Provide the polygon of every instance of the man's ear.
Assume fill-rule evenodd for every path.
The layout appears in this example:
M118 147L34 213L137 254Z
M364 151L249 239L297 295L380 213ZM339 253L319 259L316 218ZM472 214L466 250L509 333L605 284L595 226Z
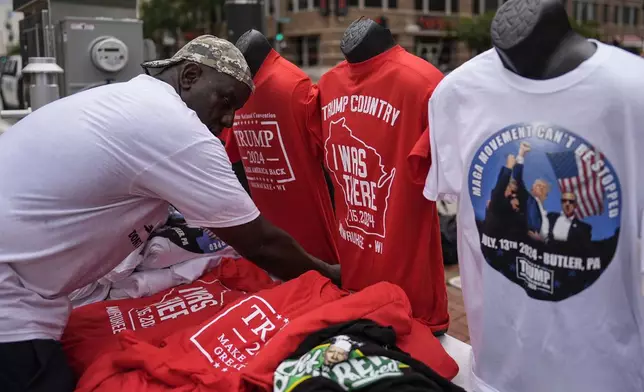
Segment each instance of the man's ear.
M179 78L179 82L180 86L183 90L188 90L197 82L201 75L202 71L200 67L196 64L188 62L182 68L180 72Z

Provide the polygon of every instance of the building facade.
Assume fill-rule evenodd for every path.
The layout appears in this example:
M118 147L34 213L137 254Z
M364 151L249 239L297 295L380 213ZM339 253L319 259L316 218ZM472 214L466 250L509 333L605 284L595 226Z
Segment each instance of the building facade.
M375 19L386 17L388 27L398 43L410 52L425 58L444 70L457 66L473 56L465 44L454 38L453 27L459 18L496 11L504 0L329 0L329 12L323 12L320 8L320 1L325 9L326 0L270 0L265 5L267 36L274 38L278 20L282 22L282 32L285 38L281 49L283 56L303 67L331 67L344 59L339 47L341 38L351 22L363 16ZM644 36L643 0L566 0L569 15L579 22L596 22L603 41L611 42L615 40L629 46L641 48ZM348 5L346 16L336 16L335 9L338 3Z

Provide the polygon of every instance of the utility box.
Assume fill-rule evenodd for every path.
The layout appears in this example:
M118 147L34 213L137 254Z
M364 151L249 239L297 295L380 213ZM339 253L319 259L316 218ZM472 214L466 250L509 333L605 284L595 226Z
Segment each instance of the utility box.
M66 96L91 87L101 84L126 81L142 73L141 64L144 60L143 29L141 21L132 19L87 18L77 17L66 17L60 21L56 29L56 56L58 64L65 70L61 85L61 95Z
M144 60L144 50L142 22L136 19L137 11L137 0L13 0L14 10L23 12L25 16L20 25L21 52L24 64L30 57L55 57L58 65L65 71L59 80L60 96L66 96L90 87L106 83L126 81L143 72L140 65Z

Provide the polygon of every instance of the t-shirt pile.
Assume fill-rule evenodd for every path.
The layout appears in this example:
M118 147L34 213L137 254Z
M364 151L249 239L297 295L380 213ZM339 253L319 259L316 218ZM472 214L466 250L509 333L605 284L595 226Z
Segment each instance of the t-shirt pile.
M265 272L245 259L224 259L217 267L191 284L181 285L154 295L142 298L99 302L77 308L72 311L62 339L63 347L73 369L79 376L97 358L106 353L120 350L119 335L126 331L132 331L136 337L153 344L157 344L172 333L187 327L197 325L211 318L236 300L247 296L260 290L278 286Z
M312 83L304 72L272 50L262 64L254 78L256 91L242 108L236 112L232 130L222 137L226 142L226 149L233 163L240 160L244 166L252 197L264 217L290 234L307 252L324 261L335 264L338 260L333 209L321 162L321 157L311 154L312 139L310 129L319 129L319 111L314 108L317 102L311 93Z
M98 280L145 243L150 233L167 218L168 202L181 211L190 225L205 227L228 227L247 223L257 218L259 212L235 176L224 148L170 85L146 75L140 75L129 81L89 90L56 101L32 113L4 133L0 145L0 176L3 185L0 194L0 309L0 342L40 339L59 339L70 311L68 295L74 290Z
M430 199L458 198L458 242L463 289L474 356L473 377L476 391L503 392L585 391L644 391L644 333L641 252L638 248L644 213L644 172L638 162L644 148L644 60L617 48L591 40L598 50L571 72L549 80L529 80L506 70L494 49L481 54L451 73L439 86L429 102L429 114L432 163L424 194Z
M422 184L413 180L417 176L407 160L427 127L426 103L442 77L441 73L429 63L407 52L400 45L362 63L341 63L323 75L319 83L319 104L321 108L322 131L316 137L335 187L336 229L339 235L338 246L342 268L343 288L358 290L380 281L389 281L402 287L410 298L414 314L435 331L445 331L448 325L447 299L441 250L441 242L436 205L422 198Z
M397 286L384 282L367 288L359 293L349 295L316 272L309 272L293 280L239 299L215 315L200 323L184 323L181 329L175 320L174 332L160 341L128 331L120 332L120 350L105 353L94 361L81 377L77 391L141 390L152 391L183 390L188 391L228 391L273 390L273 374L279 363L288 357L306 337L326 327L363 318L393 328L396 334L396 344L444 377L452 378L458 369L428 328L412 319L410 305L404 292ZM164 309L169 307L169 302L165 301ZM181 312L178 306L173 312Z
M225 258L241 258L239 254L207 228L193 227L186 224L185 220L173 218L168 220L164 225L153 232L143 247L134 251L122 262L105 276L94 282L69 294L73 307L81 306L107 299L139 298L152 295L178 285L192 282L217 265Z

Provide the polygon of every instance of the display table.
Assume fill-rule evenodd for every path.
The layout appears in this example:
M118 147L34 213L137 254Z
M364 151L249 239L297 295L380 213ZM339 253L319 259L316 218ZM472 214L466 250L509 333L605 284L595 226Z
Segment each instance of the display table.
M471 386L471 381L470 377L471 371L471 355L472 353L471 346L463 342L448 335L442 335L439 339L446 352L455 360L459 367L459 372L452 381L455 384L463 388L468 392L472 391Z

